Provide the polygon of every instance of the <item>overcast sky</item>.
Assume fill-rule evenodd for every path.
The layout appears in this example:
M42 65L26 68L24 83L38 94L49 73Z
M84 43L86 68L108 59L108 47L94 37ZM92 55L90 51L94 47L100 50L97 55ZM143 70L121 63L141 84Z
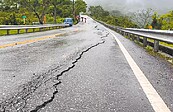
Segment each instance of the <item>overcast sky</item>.
M173 0L83 0L86 1L89 6L92 5L100 5L104 7L106 9L111 10L115 9L113 10L121 10L122 12L126 12L130 11L132 12L138 10L149 8L153 8L152 9L161 13L163 13L167 12L171 10L173 10Z

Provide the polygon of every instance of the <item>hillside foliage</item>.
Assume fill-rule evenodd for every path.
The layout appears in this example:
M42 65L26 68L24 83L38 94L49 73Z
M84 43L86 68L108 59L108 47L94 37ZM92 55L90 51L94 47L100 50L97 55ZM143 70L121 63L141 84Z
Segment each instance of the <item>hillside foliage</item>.
M154 29L169 30L173 30L173 11L171 11L165 14L160 15L159 16L156 12L152 17L153 20L151 25L152 25Z
M87 4L82 0L74 0L74 4L73 5L73 1L69 0L0 0L0 24L11 25L17 25L24 24L24 20L23 20L22 16L26 16L26 24L31 24L34 22L38 22L39 24L43 24L44 22L42 21L46 21L46 23L58 23L63 22L63 18L70 17L72 18L79 14L79 12L86 12ZM73 8L74 5L74 10Z
M94 18L95 19L105 22L105 23L117 26L123 27L127 28L125 27L137 27L137 25L131 20L129 16L123 15L119 15L117 16L113 14L108 11L104 10L101 6L90 6L89 8L89 12L90 16Z
M99 6L90 6L89 8L89 12L90 16L94 18L95 19L102 21L108 24L109 24L126 28L149 28L163 30L173 30L173 11L171 11L165 14L159 15L158 14L158 13L153 11L152 9L140 10L136 12L127 15L123 15L120 11L115 10L111 11L110 12L103 9L103 7Z

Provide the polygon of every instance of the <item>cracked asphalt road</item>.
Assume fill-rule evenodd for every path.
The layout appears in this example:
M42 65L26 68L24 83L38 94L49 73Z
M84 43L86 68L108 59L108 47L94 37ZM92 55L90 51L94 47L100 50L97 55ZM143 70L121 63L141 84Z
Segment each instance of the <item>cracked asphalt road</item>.
M18 45L11 47L0 49L0 106L0 112L76 112L150 112L154 112L152 107L134 74L126 60L117 43L113 38L113 36L101 25L92 20L91 18L87 17L87 23L80 23L73 27L63 29L31 34L23 34L18 37L17 35L13 37L9 36L7 43L4 37L2 37L0 45L12 42L22 41L28 39L38 38L51 35L55 35L55 37L48 39L24 45ZM163 60L149 55L140 47L131 42L120 35L112 31L116 35L145 74L148 79L163 99L169 108L173 111L173 101L171 100L173 95L171 89L173 86L172 80L173 70L171 65ZM61 33L64 35L57 35Z

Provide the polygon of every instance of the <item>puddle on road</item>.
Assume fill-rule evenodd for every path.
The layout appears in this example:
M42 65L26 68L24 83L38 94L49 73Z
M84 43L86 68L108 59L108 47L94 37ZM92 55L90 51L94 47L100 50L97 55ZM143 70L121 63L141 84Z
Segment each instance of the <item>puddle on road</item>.
M55 37L64 36L68 36L68 33L65 33L61 34L55 34Z
M79 30L77 27L75 30L61 34L55 34L55 37L57 37L61 36L66 37L72 35L74 35L78 33L83 31L84 30Z
M67 45L67 41L65 40L57 40L59 41L54 40L54 41L50 46L51 48L64 47L62 46Z

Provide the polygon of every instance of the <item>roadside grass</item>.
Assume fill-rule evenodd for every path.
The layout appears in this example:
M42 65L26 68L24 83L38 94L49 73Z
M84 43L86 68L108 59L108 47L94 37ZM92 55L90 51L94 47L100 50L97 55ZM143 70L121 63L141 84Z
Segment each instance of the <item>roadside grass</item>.
M173 48L173 44L168 43L164 42L160 42L159 44L167 47ZM152 39L147 39L147 41L154 43L154 40Z
M158 57L163 59L169 62L173 65L173 57L169 55L162 52L154 52L153 47L149 46L148 46L144 48L143 46L143 43L139 42L135 39L134 42L141 47L142 47L146 50L145 51L149 53L151 55L155 57ZM173 44L171 44L164 42L160 42L160 46L161 45L168 47L173 48ZM127 37L129 36L123 36L126 38L132 41L133 41L132 38ZM147 39L147 41L155 43L153 42L155 41L151 39ZM141 39L143 39L143 37L138 37Z
M153 47L149 46L145 47L146 48L143 47L143 43L135 41L135 43L136 43L140 46L144 48L146 51L147 52L151 55L155 57L159 57L163 59L164 59L169 62L173 65L173 57L169 55L162 52L154 52ZM171 44L164 42L159 42L161 43L159 44L164 46L173 48L173 44ZM147 41L155 43L153 42L155 41L151 39L147 39ZM142 37L139 38L144 39Z
M147 52L151 55L156 57L160 57L160 58L164 59L169 62L173 65L173 56L166 54L162 52L154 52L153 47L149 46L148 46L144 48L143 45L143 43L139 42L135 39L134 40L134 42L140 46L141 48L142 46L146 51ZM160 42L159 44L166 47L173 48L173 44L164 42ZM128 35L124 36L123 34L121 34L122 36L132 41L133 41L133 39L127 36ZM147 41L154 43L154 40L152 39L147 39ZM143 37L140 37L138 38L143 39ZM115 30L116 32L120 34L120 33Z
M7 31L5 30L0 30L0 36L3 36L7 34Z
M148 46L145 48L146 52L147 52L151 55L156 57L160 57L160 58L164 59L169 62L173 65L173 57L166 54L162 52L154 52L152 47Z
M39 28L35 28L33 32L33 29L28 29L27 33L28 32L29 33L37 32L40 32L40 29ZM7 30L0 30L0 36L4 36L7 35ZM9 33L9 35L15 35L19 32L16 30L10 30ZM26 33L26 29L25 31L25 29L22 29L22 31L21 29L19 33L22 34ZM53 28L48 29L50 28L46 28L43 30L41 31L53 30Z

